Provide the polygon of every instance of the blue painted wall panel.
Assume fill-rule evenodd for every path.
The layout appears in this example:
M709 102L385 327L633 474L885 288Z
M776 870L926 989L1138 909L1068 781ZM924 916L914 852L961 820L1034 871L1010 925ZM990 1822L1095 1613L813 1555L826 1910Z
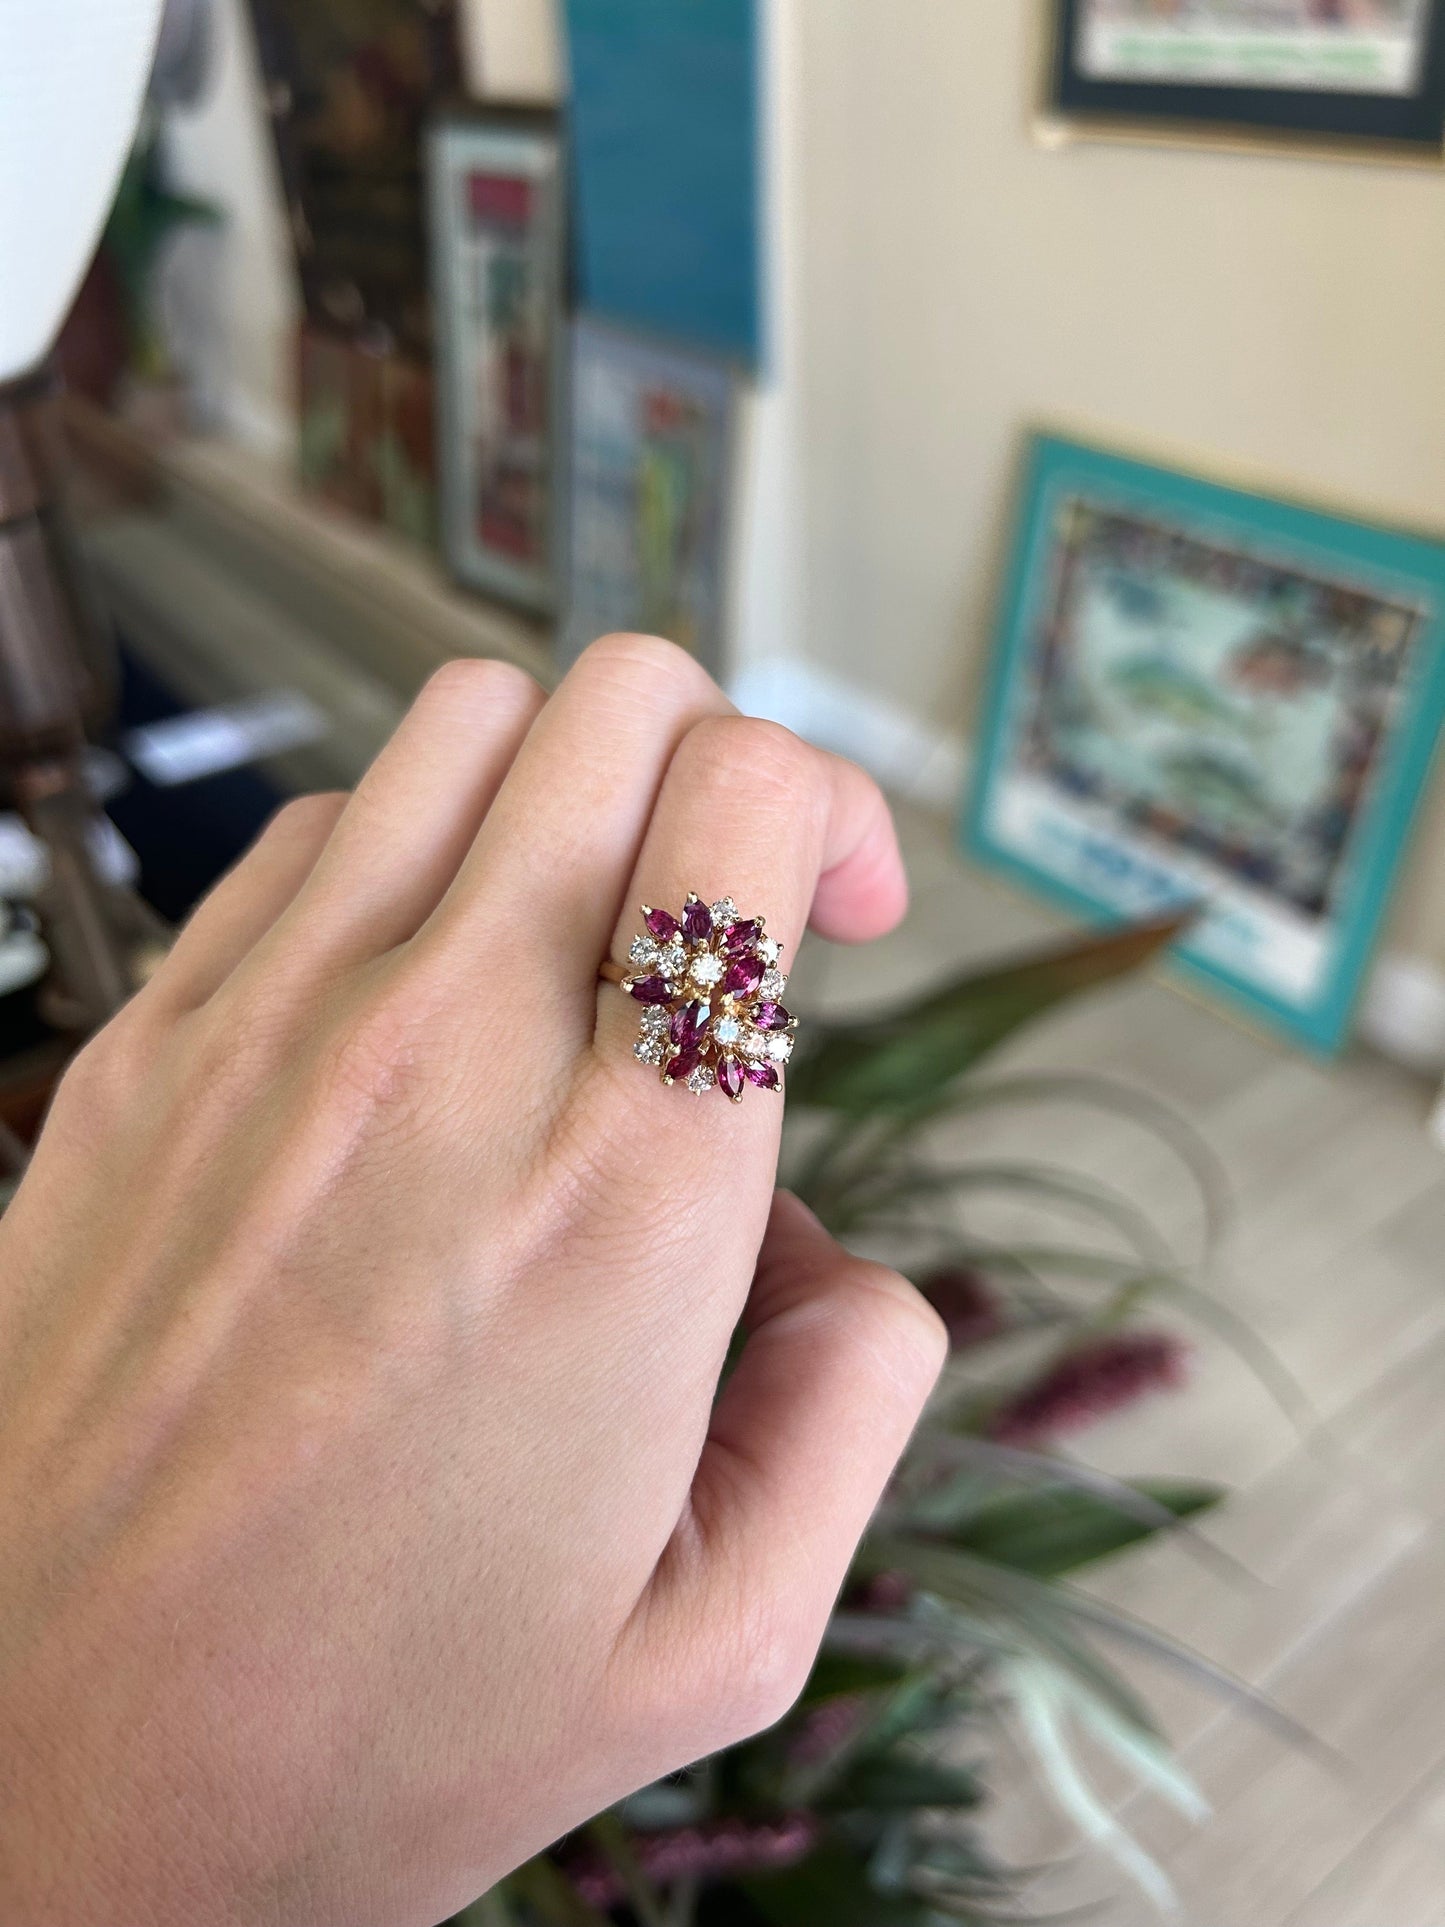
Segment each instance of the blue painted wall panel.
M722 351L753 366L760 357L758 30L756 0L566 0L572 92L572 132L577 202L578 291L582 306L623 322Z

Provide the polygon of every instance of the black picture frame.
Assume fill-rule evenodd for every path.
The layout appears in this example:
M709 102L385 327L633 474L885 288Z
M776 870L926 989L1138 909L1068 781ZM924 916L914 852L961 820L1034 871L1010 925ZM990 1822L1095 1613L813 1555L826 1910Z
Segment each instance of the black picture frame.
M1104 79L1084 73L1077 63L1079 27L1092 0L1048 0L1051 29L1046 70L1044 132L1197 143L1212 141L1238 146L1292 146L1325 154L1440 163L1445 157L1445 0L1426 0L1428 18L1417 83L1411 93L1349 92L1338 89L1182 82L1170 79Z

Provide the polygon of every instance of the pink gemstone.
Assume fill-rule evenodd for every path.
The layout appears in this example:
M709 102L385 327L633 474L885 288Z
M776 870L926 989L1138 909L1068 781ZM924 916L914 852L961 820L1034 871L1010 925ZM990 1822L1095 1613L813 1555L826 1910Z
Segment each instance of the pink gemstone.
M683 934L689 943L704 943L712 933L712 920L709 907L696 898L691 896L684 907L682 923Z
M665 1004L670 1001L671 993L667 980L657 974L637 980L631 984L629 994L640 1003L651 1005Z
M722 988L725 993L734 996L745 996L756 990L765 971L761 959L754 956L742 956L731 963L724 977Z
M757 1028L766 1031L780 1031L788 1028L792 1021L791 1015L785 1007L779 1004L766 1002L759 1005L754 1014L753 1020Z
M677 932L679 927L678 920L663 909L651 909L646 913L645 922L649 934L659 941L665 941L673 937Z
M669 1032L671 1041L682 1050L696 1049L707 1023L701 1003L694 1001L673 1014Z
M740 1096L744 1087L744 1075L742 1067L737 1060L729 1057L722 1060L717 1071L717 1086L729 1099L735 1099Z
M684 1080L700 1063L700 1054L695 1050L684 1050L666 1064L664 1075L672 1080Z
M744 1074L749 1082L757 1087L773 1090L778 1087L779 1080L776 1068L770 1063L748 1064L744 1067Z
M732 954L736 954L751 950L761 936L761 927L755 919L734 923L728 930L725 941L727 950Z

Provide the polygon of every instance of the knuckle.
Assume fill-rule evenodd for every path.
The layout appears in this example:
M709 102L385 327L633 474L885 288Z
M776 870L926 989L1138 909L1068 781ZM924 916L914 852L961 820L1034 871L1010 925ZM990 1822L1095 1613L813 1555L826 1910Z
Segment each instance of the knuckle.
M306 841L318 834L329 833L349 799L344 791L310 793L292 799L274 811L265 828L266 836L277 839Z
M154 1054L152 1040L132 1007L127 1007L91 1038L70 1061L56 1089L51 1110L52 1119L63 1129L78 1125L101 1129L112 1123L153 1062Z
M715 685L696 659L681 647L662 638L641 633L617 632L598 638L583 651L571 674L590 680L594 678L631 689L640 685L652 691L660 685L685 696L695 694L700 697L714 693Z
M386 1115L396 1118L413 1115L422 1105L431 1066L422 1049L422 1033L425 1028L407 980L395 974L368 988L351 1003L342 1020L331 1032L320 1052L320 1082L324 1104L360 1120Z
M754 802L771 799L795 812L800 805L811 806L821 797L823 768L819 753L786 727L761 718L735 716L706 718L693 727L684 752L703 780L731 788L744 776Z
M734 1740L767 1729L783 1719L802 1694L815 1660L818 1641L813 1629L798 1618L779 1609L751 1613L736 1630L731 1648L734 1671L727 1716Z
M848 1280L845 1299L857 1342L868 1351L871 1363L904 1390L912 1391L920 1382L932 1383L940 1372L948 1354L948 1336L943 1320L918 1290L903 1277L885 1266L859 1261Z
M545 696L537 682L520 666L498 658L461 658L452 659L433 671L416 698L415 708L423 714L437 713L466 720L483 716L511 718L529 715L539 707Z

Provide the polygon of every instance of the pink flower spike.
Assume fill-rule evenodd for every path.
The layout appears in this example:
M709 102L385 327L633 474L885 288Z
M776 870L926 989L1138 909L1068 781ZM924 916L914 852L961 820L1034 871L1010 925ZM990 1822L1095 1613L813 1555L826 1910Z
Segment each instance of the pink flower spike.
M747 996L757 989L764 973L764 966L759 958L750 955L741 957L731 963L723 979L722 988L725 994L736 996Z
M1149 1392L1177 1387L1185 1382L1188 1352L1183 1342L1169 1332L1125 1331L1084 1344L1061 1358L995 1412L988 1435L1008 1445L1036 1445L1082 1429L1132 1404Z
M754 1014L754 1022L757 1028L766 1031L778 1031L787 1029L793 1021L790 1012L780 1004L772 1003L760 1004Z
M645 910L645 925L650 935L660 941L666 941L675 936L679 928L678 920L664 910L649 908Z
M709 907L694 896L690 896L684 908L682 926L684 936L689 943L703 943L710 937L712 930L712 919Z
M672 996L667 980L658 975L653 975L635 980L629 985L629 994L638 1002L649 1005L667 1004Z

